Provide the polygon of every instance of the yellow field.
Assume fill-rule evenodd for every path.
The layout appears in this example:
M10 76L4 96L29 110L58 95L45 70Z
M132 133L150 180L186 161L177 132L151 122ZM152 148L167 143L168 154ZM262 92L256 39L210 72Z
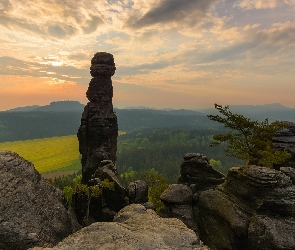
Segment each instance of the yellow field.
M66 171L68 172L81 170L80 156L78 148L78 140L76 135L69 136L65 136L48 138L29 140L9 142L0 143L0 150L6 150L10 151L15 152L27 160L33 163L38 172L41 173L57 172ZM119 131L119 136L125 134L125 132Z
M7 150L18 153L21 156L34 164L35 168L41 173L60 171L69 171L73 170L76 171L81 170L80 157L78 146L78 140L76 135L72 135L70 136L55 137L49 138L39 139L22 141L8 142L0 143L0 150Z

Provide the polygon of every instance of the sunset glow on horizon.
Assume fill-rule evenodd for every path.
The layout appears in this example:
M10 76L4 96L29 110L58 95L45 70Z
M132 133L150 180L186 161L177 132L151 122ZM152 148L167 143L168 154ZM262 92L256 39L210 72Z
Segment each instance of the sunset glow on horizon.
M46 105L53 101L76 100L86 105L87 99L85 94L91 77L89 72L90 60L96 52L103 51L113 54L117 70L113 77L114 95L113 102L115 107L144 106L159 108L193 109L212 107L215 102L225 105L242 104L256 105L276 103L295 108L295 0L108 0L90 1L54 0L50 1L2 0L0 4L0 110L32 105Z

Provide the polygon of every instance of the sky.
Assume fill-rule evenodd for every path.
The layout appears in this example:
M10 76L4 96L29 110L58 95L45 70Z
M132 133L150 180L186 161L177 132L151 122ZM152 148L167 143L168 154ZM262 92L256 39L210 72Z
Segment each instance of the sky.
M103 51L113 54L117 70L112 78L114 89L113 103L115 107L144 106L158 108L194 109L212 107L217 103L222 105L247 104L257 105L275 103L295 108L295 0L79 0L0 0L0 111L16 107L34 105L46 105L53 101L76 100L84 104L88 102L85 94L91 77L89 72L90 60L96 52Z

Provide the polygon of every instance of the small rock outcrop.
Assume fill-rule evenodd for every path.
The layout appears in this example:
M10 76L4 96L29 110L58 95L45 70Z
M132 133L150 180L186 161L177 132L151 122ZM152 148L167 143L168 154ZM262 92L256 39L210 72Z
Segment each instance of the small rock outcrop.
M87 184L99 166L100 162L103 160L111 160L115 165L116 159L117 141L118 131L118 127L116 114L114 113L112 101L113 93L113 89L111 77L114 75L116 69L114 61L113 55L105 52L97 52L91 60L90 72L92 77L86 95L90 102L85 106L77 136L79 141L79 150L82 156L82 183Z
M168 187L163 193L160 198L164 204L164 208L161 208L160 215L165 218L177 218L183 221L186 226L198 233L198 229L193 213L196 199L197 200L199 194L203 191L211 188L215 188L219 184L224 182L224 175L213 168L209 163L208 159L203 155L199 153L188 153L184 155L183 163L181 165L180 176L178 180L178 184L173 184Z
M127 190L130 204L144 204L148 202L148 186L145 182L141 180L136 180L138 181L132 182L130 183Z
M160 218L153 210L147 209L143 206L138 204L132 204L121 210L116 216L113 222L98 222L86 227L65 239L50 250L59 250L82 249L86 250L101 249L115 250L119 249L142 250L160 249L163 250L204 250L208 248L204 247L201 247L198 238L193 231L189 229L178 219L170 219Z
M290 167L295 168L295 123L290 122L286 122L287 126L283 129L279 131L275 137L274 136L273 143L274 149L278 150L282 150L286 149L290 154L291 152L292 157L290 158L285 162L281 164L274 165L274 169L278 169L281 167Z
M160 212L161 217L166 218L177 218L181 220L188 227L196 232L198 231L196 222L194 221L193 210L193 194L192 190L189 186L182 184L171 184L162 194L160 198L164 205L164 208L161 209Z
M178 182L180 184L184 184L192 186L194 193L198 192L198 193L208 189L213 188L220 184L224 182L224 175L218 171L213 168L209 163L208 159L203 155L199 153L186 153L183 158L183 163L181 164L180 171L181 176L179 177Z
M263 167L255 166L249 166L247 167L238 167L230 169L225 182L214 189L207 190L201 193L196 204L197 209L195 215L198 225L200 238L213 250L221 249L238 250L288 250L295 249L295 240L294 236L295 228L295 187L289 177L280 171Z
M40 174L35 169L33 165L15 153L7 151L0 151L0 210L0 250L25 250L31 247L37 246L50 247L55 245L69 235L81 228L76 219L74 213L67 203L61 190L54 187L48 182L42 178Z

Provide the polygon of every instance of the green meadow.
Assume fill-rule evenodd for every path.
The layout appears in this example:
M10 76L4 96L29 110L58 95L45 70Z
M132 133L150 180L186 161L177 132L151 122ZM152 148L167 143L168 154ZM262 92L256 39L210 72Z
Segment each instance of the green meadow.
M81 170L80 156L78 148L78 140L76 135L70 135L72 136L67 136L47 138L30 140L9 142L0 143L0 150L6 150L10 151L15 152L24 158L33 163L36 169L41 173L46 173L64 171L77 171Z

